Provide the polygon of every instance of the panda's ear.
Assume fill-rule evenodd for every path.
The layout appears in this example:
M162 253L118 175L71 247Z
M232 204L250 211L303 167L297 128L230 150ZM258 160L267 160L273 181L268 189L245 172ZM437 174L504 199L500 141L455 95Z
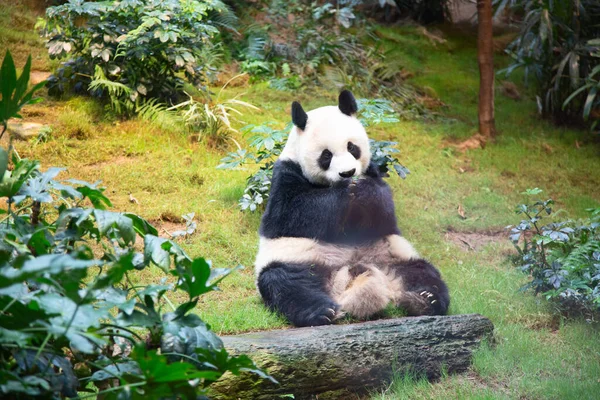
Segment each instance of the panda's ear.
M307 113L303 109L299 102L293 101L291 109L291 113L293 124L300 129L303 130L306 128L308 117Z
M352 93L347 90L343 90L339 96L339 104L338 106L341 112L349 116L351 116L357 113L358 109L356 101Z

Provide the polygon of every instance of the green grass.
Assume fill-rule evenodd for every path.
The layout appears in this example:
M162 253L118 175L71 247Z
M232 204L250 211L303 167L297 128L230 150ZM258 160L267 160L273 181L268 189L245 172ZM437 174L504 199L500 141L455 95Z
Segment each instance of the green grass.
M43 47L43 41L38 33L33 30L38 17L44 16L43 8L46 0L0 0L0 53L3 58L6 49L10 50L17 66L22 67L25 63L28 56L32 54L32 70L47 71L53 66L58 64L49 60L46 52L41 50Z
M449 285L452 298L451 313L482 313L496 324L496 345L478 350L469 374L445 377L435 384L402 375L384 392L372 395L377 399L438 398L502 399L507 398L539 399L595 398L600 390L600 337L597 323L560 318L543 298L517 291L527 278L508 262L514 249L504 237L474 252L465 251L445 238L449 228L459 231L497 231L518 220L512 209L524 198L520 193L533 186L544 189L543 196L556 199L561 218L584 216L584 209L600 204L600 162L598 146L587 142L584 133L554 126L538 118L534 101L528 95L521 102L508 99L498 92L496 105L499 140L483 149L460 153L452 149L452 144L477 132L477 95L478 79L475 44L470 36L447 29L447 43L434 46L413 27L380 28L383 48L397 48L405 68L415 75L409 82L437 95L447 106L442 110L449 119L434 123L407 121L369 128L371 137L399 141L402 161L412 172L405 181L393 176L388 180L394 191L399 225L418 250L440 268ZM224 281L219 292L203 296L197 312L220 334L286 327L286 321L264 309L255 289L252 262L257 251L260 214L240 213L237 203L251 169L239 171L215 170L223 153L189 140L185 134L165 130L142 120L120 121L110 117L99 104L87 98L73 98L60 101L49 100L23 110L26 120L48 123L54 128L49 142L37 144L16 143L20 155L40 159L44 166L67 166L69 171L61 176L94 181L101 178L116 209L135 212L155 222L161 229L173 229L165 219L195 211L199 230L181 244L192 257L204 256L220 267L247 266ZM228 93L260 107L260 112L246 112L243 121L256 124L273 121L283 126L289 121L290 101L298 99L308 109L335 102L336 93L314 88L295 94L275 91L263 83L229 89ZM32 51L42 66L49 65L41 43L32 39L16 40L19 29L29 29L33 17L17 5L0 17L0 50ZM160 274L155 269L146 269L134 278L139 282L158 282ZM13 26L17 13L28 23ZM459 218L458 207L465 209L466 219ZM498 56L497 66L505 65L507 59ZM140 204L129 203L130 192ZM245 142L239 134L234 139Z

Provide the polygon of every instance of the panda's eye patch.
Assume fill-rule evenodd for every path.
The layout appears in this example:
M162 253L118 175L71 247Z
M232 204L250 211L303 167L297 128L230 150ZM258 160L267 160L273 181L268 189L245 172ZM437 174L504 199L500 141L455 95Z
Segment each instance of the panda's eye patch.
M348 142L347 149L354 157L354 158L358 160L359 159L361 155L361 151L360 148L351 142Z
M318 164L323 170L327 170L330 166L333 155L332 152L327 149L323 150L318 160Z

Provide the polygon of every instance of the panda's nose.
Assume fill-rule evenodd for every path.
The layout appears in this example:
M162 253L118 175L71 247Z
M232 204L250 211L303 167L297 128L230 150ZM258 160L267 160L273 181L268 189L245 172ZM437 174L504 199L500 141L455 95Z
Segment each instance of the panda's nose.
M339 175L344 178L349 178L353 176L356 170L355 168L352 169L345 172L340 172Z

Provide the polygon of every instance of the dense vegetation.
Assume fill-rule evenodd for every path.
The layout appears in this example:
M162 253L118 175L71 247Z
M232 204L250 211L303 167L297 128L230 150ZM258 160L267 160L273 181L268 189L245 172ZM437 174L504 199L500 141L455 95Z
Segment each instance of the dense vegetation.
M202 55L204 49L218 32L217 26L235 22L235 17L229 11L226 5L217 0L181 2L177 0L153 1L134 1L104 2L80 1L70 1L65 4L48 8L46 12L47 19L43 25L45 34L48 39L47 46L51 58L68 59L49 81L50 93L60 94L68 90L87 92L97 97L109 97L113 108L119 113L133 113L147 98L167 102L177 100L183 91L185 81L199 86L205 78L205 69L210 69Z
M600 27L597 23L600 18L600 3L595 0L540 1L536 0L497 0L499 13L508 8L523 16L518 38L506 49L513 59L513 63L505 70L509 73L518 68L524 68L524 79L535 84L538 91L537 102L541 112L546 115L553 117L556 122L563 123L587 121L593 130L600 119L600 97L597 93L600 88Z
M6 202L0 231L0 394L15 399L78 397L78 392L90 392L107 399L146 398L150 392L153 397L196 399L225 372L251 371L267 378L247 356L230 357L220 340L196 314L191 313L202 295L217 289L216 285L233 270L212 268L204 258L190 258L174 241L158 237L157 229L136 214L107 211L112 202L104 195L104 188L77 179L56 180L63 169L52 167L42 173L39 162L20 158L11 146L8 152L0 147L0 195ZM0 70L2 99L0 106L3 127L24 106L33 102L33 93L40 85L27 92L31 58L18 79L11 55L8 51ZM158 284L133 285L129 274L156 265L165 274ZM185 292L188 299L176 308L167 297L176 290ZM143 242L142 252L136 245L136 241ZM166 279L171 276L176 279L173 283Z
M472 34L443 26L440 32L413 25L381 26L365 22L364 14L391 20L407 12L396 10L401 3L423 6L431 2L378 2L348 2L335 7L305 2L270 2L264 14L257 12L256 2L226 1L240 18L232 30L218 23L216 13L207 13L201 20L216 29L210 41L201 42L199 65L214 66L200 70L201 83L188 80L182 68L174 76L185 81L174 97L157 97L151 108L117 95L140 115L124 119L116 113L108 91L100 100L67 93L21 111L26 119L51 125L43 140L14 144L17 155L49 165L68 166L73 183L35 165L17 205L7 202L0 226L11 234L5 247L28 260L12 267L31 268L32 259L44 268L27 276L35 292L0 291L4 309L10 300L25 313L31 326L4 326L13 333L2 337L9 345L2 346L6 383L26 397L37 391L45 395L76 387L72 374L58 372L72 367L79 389L119 395L125 386L135 391L185 390L198 394L228 366L208 367L202 350L163 356L161 348L172 327L187 321L195 332L207 323L217 334L286 327L286 321L264 309L256 293L252 268L240 269L218 285L224 290L215 292L212 279L190 292L184 274L208 275L203 255L219 266L253 265L260 213L239 213L239 198L250 210L267 191L269 164L284 141L291 100L300 100L308 109L333 103L341 85L368 99L360 107L382 165L400 158L389 142L399 142L402 163L412 170L406 181L390 175L401 229L423 255L440 267L452 290L452 313L480 313L490 317L496 326L496 347L480 349L468 375L445 377L435 384L402 374L379 398L595 398L599 389L597 314L597 215L584 210L598 208L597 147L592 136L566 128L557 128L538 118L534 91L521 88L523 100L497 95L498 141L484 149L461 152L455 144L476 131L477 68ZM18 47L17 66L25 65L26 54L33 53L33 69L58 71L62 66L51 60L33 31L35 12L17 2L0 1L0 50ZM519 255L525 274L510 265L508 256L516 253L502 227L515 223L512 205L522 201L522 190L539 185L554 201L551 214L541 221L525 217ZM69 325L68 315L37 311L39 299L59 293L66 303L104 319ZM151 307L134 293L164 285L168 288L148 294L155 311L163 317L115 328L130 315L148 314ZM65 243L61 237L69 220L78 246L65 250L70 265L43 263ZM224 172L216 169L226 152L236 148L252 162ZM586 310L585 319L563 317L553 304ZM155 240L154 248L164 270L144 253L146 238ZM36 230L31 222L37 212L35 187L45 189ZM62 214L73 208L85 210L80 226ZM558 301L549 302L518 290L528 286ZM68 335L76 335L75 345L93 345L95 354L68 349L74 345ZM113 288L123 303L112 305L101 294ZM125 369L150 360L164 370ZM244 360L225 358L232 368L254 368ZM19 160L10 157L8 178L17 177ZM284 32L295 47L284 49L276 32ZM171 382L157 382L171 368L180 368ZM573 100L581 106L573 115L582 115L588 92ZM116 88L128 82L103 72ZM94 70L82 82L81 90L88 93ZM282 18L300 6L298 21ZM510 60L498 53L497 66L508 67ZM102 179L107 189L82 182ZM0 315L5 321L19 320L10 311ZM103 370L125 373L119 377L97 374ZM215 339L212 333L204 332L195 339ZM49 336L39 327L58 326ZM125 271L120 283L110 272ZM166 50L159 37L149 41ZM115 211L104 210L108 196ZM72 0L65 7L90 3ZM526 75L516 68L513 80ZM181 380L201 373L200 380ZM537 213L540 204L524 208ZM178 310L187 317L173 320ZM88 290L100 298L85 297ZM323 6L323 15L312 13ZM104 68L101 56L94 58Z

